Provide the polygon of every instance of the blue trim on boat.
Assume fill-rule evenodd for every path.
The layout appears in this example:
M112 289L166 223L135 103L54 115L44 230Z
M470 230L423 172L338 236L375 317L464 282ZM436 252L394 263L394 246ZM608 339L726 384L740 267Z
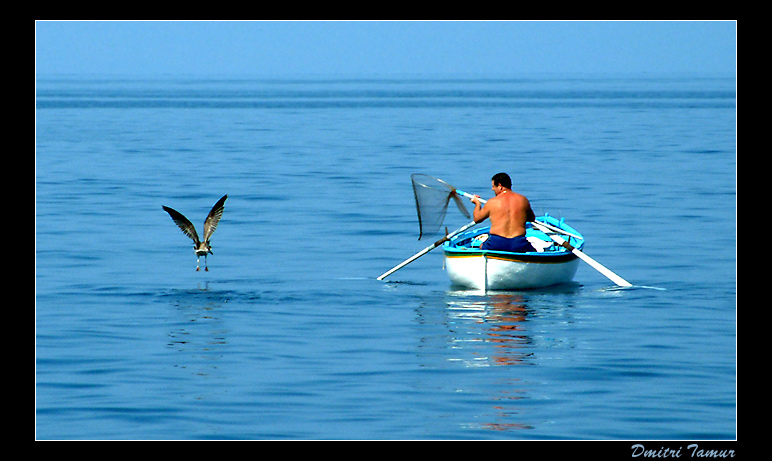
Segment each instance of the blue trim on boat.
M471 230L458 235L443 244L443 250L446 257L453 258L485 256L494 259L526 263L538 263L547 264L568 262L578 258L573 253L555 243L544 233L534 228L528 222L526 233L528 237L536 237L546 242L550 242L554 244L543 252L533 252L517 253L502 251L481 250L479 246L475 248L475 237L490 232L489 226ZM536 218L538 222L542 222L553 226L580 237L580 239L566 235L560 236L580 251L584 246L585 240L581 234L563 221L546 214Z

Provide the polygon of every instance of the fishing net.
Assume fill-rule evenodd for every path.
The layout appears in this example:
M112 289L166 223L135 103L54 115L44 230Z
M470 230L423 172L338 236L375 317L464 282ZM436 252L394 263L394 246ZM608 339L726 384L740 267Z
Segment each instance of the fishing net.
M411 177L416 203L419 225L419 241L424 234L435 234L441 227L445 218L449 202L453 199L461 212L469 219L470 215L465 206L461 198L456 193L455 188L441 180L424 174L412 174Z

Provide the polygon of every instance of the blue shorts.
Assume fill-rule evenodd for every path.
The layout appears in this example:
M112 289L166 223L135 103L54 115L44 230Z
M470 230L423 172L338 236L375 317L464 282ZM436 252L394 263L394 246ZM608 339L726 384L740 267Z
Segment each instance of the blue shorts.
M490 234L488 239L482 244L481 249L484 250L503 251L519 253L530 252L534 252L537 250L528 241L525 236L520 236L512 238L505 238L494 234Z

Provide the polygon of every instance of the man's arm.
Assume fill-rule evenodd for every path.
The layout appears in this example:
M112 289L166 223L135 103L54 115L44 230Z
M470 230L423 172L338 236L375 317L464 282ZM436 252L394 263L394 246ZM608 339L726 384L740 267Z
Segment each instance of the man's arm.
M482 205L479 199L479 196L475 195L470 200L475 204L475 208L473 212L473 218L476 223L480 223L486 219L490 216L490 211L487 206L482 206Z

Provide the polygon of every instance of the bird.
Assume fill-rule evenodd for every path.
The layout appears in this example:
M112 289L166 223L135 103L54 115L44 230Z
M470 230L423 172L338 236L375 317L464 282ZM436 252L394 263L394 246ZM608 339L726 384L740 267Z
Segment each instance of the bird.
M180 230L194 241L194 251L197 257L197 264L196 271L200 271L200 257L205 256L205 271L208 271L207 254L213 254L210 239L216 228L224 211L224 204L228 196L226 194L215 204L204 221L203 234L203 240L200 239L193 224L183 215L179 212L167 206L161 206L171 217Z

